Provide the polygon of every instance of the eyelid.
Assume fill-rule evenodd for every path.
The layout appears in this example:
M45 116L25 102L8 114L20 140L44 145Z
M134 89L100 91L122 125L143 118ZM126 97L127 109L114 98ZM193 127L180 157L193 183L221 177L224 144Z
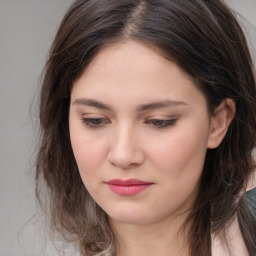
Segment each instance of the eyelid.
M148 121L157 120L161 120L165 121L176 120L178 119L178 116L176 115L153 115L151 116L150 116L146 118L145 117L146 122Z
M170 127L174 125L178 119L177 117L174 117L170 118L151 118L146 120L145 123L145 124L149 124L155 128L160 129Z
M98 113L92 113L94 112L90 113L83 113L82 116L84 118L98 119L99 118L106 118L106 116L102 114Z
M110 123L110 120L106 119L108 118L102 117L83 117L81 120L84 125L88 128L101 128L105 126L106 124ZM98 122L97 121L101 121L99 122L101 123L97 124L93 123L94 122L96 121L96 123Z

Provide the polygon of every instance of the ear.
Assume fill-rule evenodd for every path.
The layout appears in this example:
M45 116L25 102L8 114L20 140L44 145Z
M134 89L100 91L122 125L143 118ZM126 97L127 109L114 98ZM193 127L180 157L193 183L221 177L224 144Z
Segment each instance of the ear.
M217 148L221 143L227 132L229 126L234 117L236 109L236 107L235 103L232 99L228 98L225 98L221 103L215 110L214 113L211 118L211 121L209 134L207 147L211 149Z

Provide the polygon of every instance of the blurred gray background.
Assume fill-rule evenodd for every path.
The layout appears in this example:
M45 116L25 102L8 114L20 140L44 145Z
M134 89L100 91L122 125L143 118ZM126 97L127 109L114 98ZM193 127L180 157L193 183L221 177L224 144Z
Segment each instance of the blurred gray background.
M59 255L51 242L47 237L47 232L44 228L44 224L37 218L31 218L37 212L34 193L34 161L37 137L36 125L38 121L35 109L39 84L39 77L46 59L48 50L59 23L65 11L73 1L69 0L0 0L0 175L0 256L52 256ZM245 29L251 45L256 49L256 0L227 0L228 4L244 17L240 19ZM75 255L71 249L66 249L66 255ZM256 55L253 51L254 61Z

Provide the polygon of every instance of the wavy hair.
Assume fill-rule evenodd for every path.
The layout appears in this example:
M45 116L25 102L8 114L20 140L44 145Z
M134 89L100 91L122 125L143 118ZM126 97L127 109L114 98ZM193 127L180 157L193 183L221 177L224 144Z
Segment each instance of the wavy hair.
M189 233L189 245L191 256L211 256L211 233L222 232L233 218L238 217L241 232L249 253L256 251L256 223L246 203L245 194L247 183L255 167L251 152L256 143L256 85L253 66L245 37L232 11L222 0L78 0L73 3L63 19L49 53L49 57L44 70L40 98L40 145L36 165L36 195L40 203L44 206L41 193L41 184L45 183L48 191L51 220L51 227L66 240L77 243L82 255L90 256L101 255L114 255L113 236L106 214L94 201L87 191L80 177L77 165L72 151L69 134L68 117L72 84L83 72L93 58L105 46L118 41L137 40L158 48L163 56L174 62L188 74L206 97L211 114L224 98L232 98L236 104L236 113L224 139L219 147L207 151L198 194L187 222L191 223Z

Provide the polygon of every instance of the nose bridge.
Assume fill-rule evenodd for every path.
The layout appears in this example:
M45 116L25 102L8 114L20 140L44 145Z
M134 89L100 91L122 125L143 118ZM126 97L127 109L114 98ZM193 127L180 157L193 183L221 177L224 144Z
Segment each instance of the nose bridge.
M111 139L111 145L109 153L109 161L113 164L122 168L127 168L131 166L137 165L142 163L144 159L143 153L140 147L139 142L137 135L136 129L130 124L126 123L122 123L122 124L117 125L115 131L114 129L113 135Z
M135 146L133 141L135 136L135 129L129 124L124 123L120 125L118 125L116 130L115 132L114 145L115 143L117 147L123 148L128 150L132 148L129 147Z

